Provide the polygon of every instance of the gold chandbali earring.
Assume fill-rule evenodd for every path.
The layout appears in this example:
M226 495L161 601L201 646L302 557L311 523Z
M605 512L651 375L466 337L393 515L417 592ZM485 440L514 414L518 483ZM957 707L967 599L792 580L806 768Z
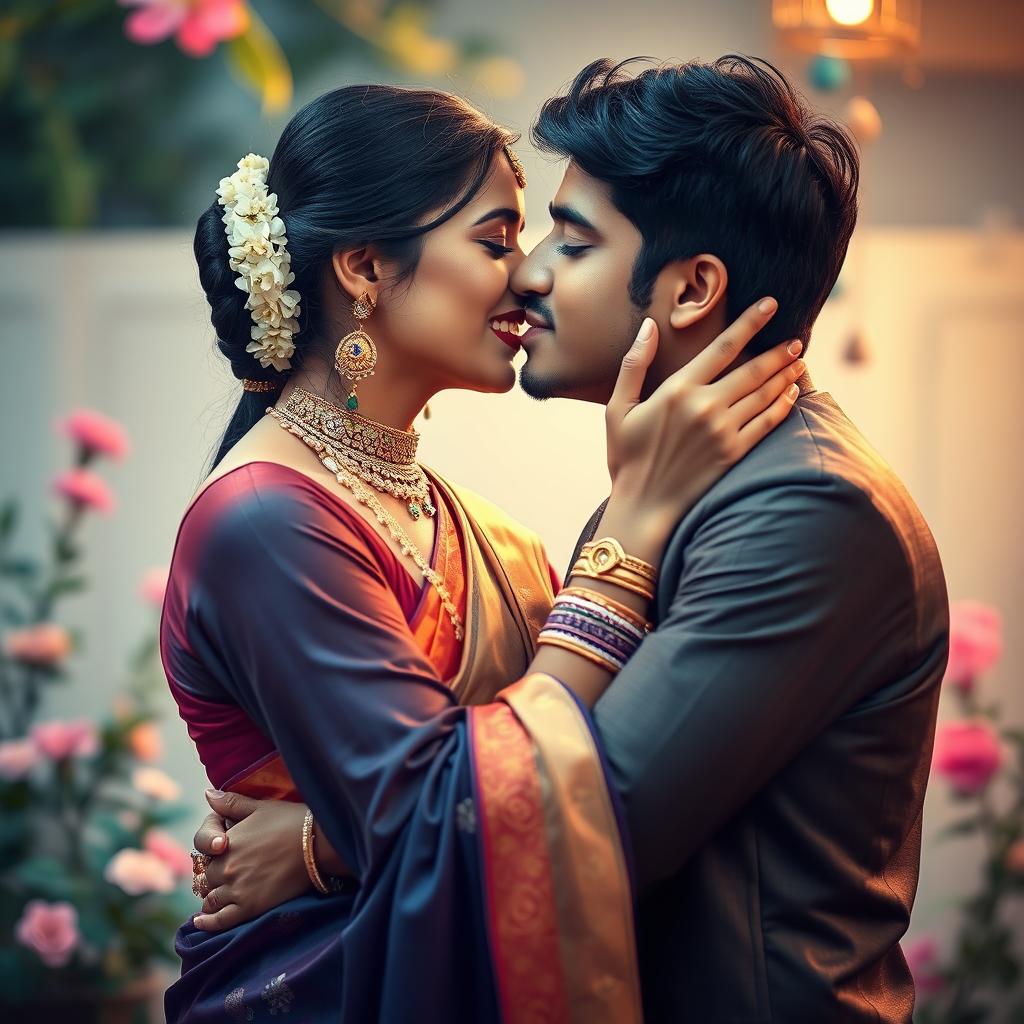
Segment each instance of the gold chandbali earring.
M357 386L359 382L373 375L377 359L377 350L372 338L361 328L361 322L369 317L375 309L376 303L370 295L365 291L353 302L352 313L357 322L356 330L343 337L336 348L335 365L338 374L350 382L350 390L346 404L347 408L354 412L359 408L357 393Z

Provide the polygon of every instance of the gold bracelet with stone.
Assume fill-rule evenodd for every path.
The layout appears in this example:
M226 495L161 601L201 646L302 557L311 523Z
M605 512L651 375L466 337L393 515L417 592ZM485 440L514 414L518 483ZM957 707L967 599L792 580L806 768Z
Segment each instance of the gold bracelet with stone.
M317 891L324 895L339 891L343 885L342 880L330 875L326 884L316 862L313 841L313 815L311 810L307 810L303 823L302 834L302 848L307 873Z
M653 599L658 572L649 562L627 555L619 542L609 537L585 544L570 575L605 581L637 594L649 601Z
M595 572L578 562L571 572L570 577L591 579L607 583L639 595L649 602L653 600L655 592L654 585L637 577L632 577L617 569L607 572Z

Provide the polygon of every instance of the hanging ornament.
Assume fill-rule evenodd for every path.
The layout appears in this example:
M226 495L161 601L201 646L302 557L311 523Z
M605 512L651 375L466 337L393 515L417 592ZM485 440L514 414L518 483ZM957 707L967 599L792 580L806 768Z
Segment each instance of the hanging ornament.
M857 140L863 144L870 144L877 140L882 132L882 120L876 107L870 100L863 96L854 96L847 104L845 110L845 119Z
M827 93L838 92L847 86L851 79L851 69L849 63L842 58L828 55L820 54L812 60L808 70L808 76L811 86L820 92Z
M871 355L863 334L858 330L854 330L848 337L843 353L843 359L848 364L856 366L862 366L870 361Z

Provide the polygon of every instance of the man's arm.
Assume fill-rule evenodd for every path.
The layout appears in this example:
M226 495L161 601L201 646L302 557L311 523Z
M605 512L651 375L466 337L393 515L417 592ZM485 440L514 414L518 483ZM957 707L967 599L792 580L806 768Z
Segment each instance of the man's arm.
M906 637L915 624L909 570L896 534L868 496L842 480L824 479L754 492L708 516L688 544L672 607L593 710L615 782L623 797L641 887L667 877L832 721L858 700L873 658L883 657L893 635Z

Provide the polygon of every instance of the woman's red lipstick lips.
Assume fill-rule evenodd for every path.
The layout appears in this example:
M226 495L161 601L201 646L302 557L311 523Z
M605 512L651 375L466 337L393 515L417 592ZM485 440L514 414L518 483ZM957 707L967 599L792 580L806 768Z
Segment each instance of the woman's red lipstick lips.
M495 323L505 322L512 326L517 326L523 323L525 319L524 309L515 309L491 318L489 322L491 329L499 339L515 351L519 350L521 346L521 337L517 332L503 330L494 326Z

